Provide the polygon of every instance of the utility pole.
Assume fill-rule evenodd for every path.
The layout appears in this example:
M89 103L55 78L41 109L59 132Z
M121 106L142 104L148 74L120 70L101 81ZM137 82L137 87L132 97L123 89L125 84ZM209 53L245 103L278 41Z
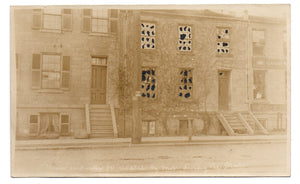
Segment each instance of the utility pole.
M140 92L141 76L141 72L140 47L140 37L136 35L140 35L140 14L138 10L133 10L133 30L134 34L133 38L130 38L130 40L134 40L134 44L133 48L135 48L133 60L133 72L134 76L133 81L133 89L134 91L132 99L133 115L132 121L133 119L132 126L132 143L135 144L141 143L141 113L141 107L140 100L141 96Z

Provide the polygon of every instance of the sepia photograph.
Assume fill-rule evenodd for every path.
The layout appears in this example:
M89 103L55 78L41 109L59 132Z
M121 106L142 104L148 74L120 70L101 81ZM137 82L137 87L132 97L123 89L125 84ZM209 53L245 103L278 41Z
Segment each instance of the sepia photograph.
M207 5L52 5L10 6L10 89L11 177L250 177L291 176L291 62L291 13L289 4Z

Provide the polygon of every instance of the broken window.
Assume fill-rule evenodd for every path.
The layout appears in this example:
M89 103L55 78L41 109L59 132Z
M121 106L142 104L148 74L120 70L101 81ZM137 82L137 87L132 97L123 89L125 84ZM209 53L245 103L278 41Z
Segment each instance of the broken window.
M155 69L151 68L143 68L142 71L141 89L141 96L145 98L150 98L155 99L156 97L156 84Z
M261 71L257 70L253 72L254 80L254 86L253 91L254 99L265 99L265 71Z
M179 29L179 33L178 48L179 51L191 51L192 47L192 30L191 26L179 26L178 29Z
M264 55L265 41L265 32L262 30L254 30L253 29L252 34L253 40L252 38L253 45L252 43L253 56L262 56Z
M154 121L143 121L142 124L142 135L145 136L154 136L156 131L156 122Z
M228 28L217 28L217 51L219 55L226 55L230 53L230 29Z
M190 98L192 94L193 80L192 74L192 70L190 69L181 69L180 71L180 75L179 92L179 97L186 98Z
M144 49L155 49L155 24L153 23L141 23L141 48Z

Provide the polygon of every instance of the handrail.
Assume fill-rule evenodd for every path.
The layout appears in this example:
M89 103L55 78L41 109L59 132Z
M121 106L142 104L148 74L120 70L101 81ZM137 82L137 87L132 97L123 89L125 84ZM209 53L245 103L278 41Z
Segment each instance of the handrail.
M90 121L89 105L90 104L85 104L85 109L86 123L86 131L89 136L91 134Z
M218 113L217 116L223 126L228 134L231 136L232 136L236 135L231 127L227 121L222 113Z
M254 121L258 127L262 130L264 134L268 134L268 132L261 124L251 111L249 111L249 113L254 120Z
M114 137L116 138L118 135L116 121L115 112L114 107L111 103L110 106L112 119L113 129Z
M238 116L239 118L242 122L245 127L246 127L248 134L252 135L253 133L254 135L254 131L253 130L244 118L241 113L238 113Z

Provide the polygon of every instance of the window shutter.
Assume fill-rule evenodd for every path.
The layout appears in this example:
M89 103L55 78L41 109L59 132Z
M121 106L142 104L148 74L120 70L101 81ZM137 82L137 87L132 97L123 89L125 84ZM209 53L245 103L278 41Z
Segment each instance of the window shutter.
M91 9L84 9L83 12L82 28L82 31L85 32L90 32L91 30Z
M29 133L31 136L35 136L39 134L39 129L40 125L39 124L40 120L39 115L30 115L29 126Z
M69 114L65 113L61 113L60 120L61 120L60 123L60 134L63 135L69 135L70 131L70 118Z
M69 31L72 30L72 10L70 9L63 9L62 20L63 26L63 30Z
M111 19L110 22L110 31L113 33L117 33L118 29L117 31L117 20Z
M63 56L62 67L62 75L61 73L62 77L61 86L63 88L69 88L70 86L70 56Z
M34 29L40 29L42 26L42 20L41 22L42 18L42 14L41 11L42 13L41 9L34 9L33 12L32 27Z
M41 58L40 54L33 54L32 57L32 87L35 88L40 88L41 80Z

